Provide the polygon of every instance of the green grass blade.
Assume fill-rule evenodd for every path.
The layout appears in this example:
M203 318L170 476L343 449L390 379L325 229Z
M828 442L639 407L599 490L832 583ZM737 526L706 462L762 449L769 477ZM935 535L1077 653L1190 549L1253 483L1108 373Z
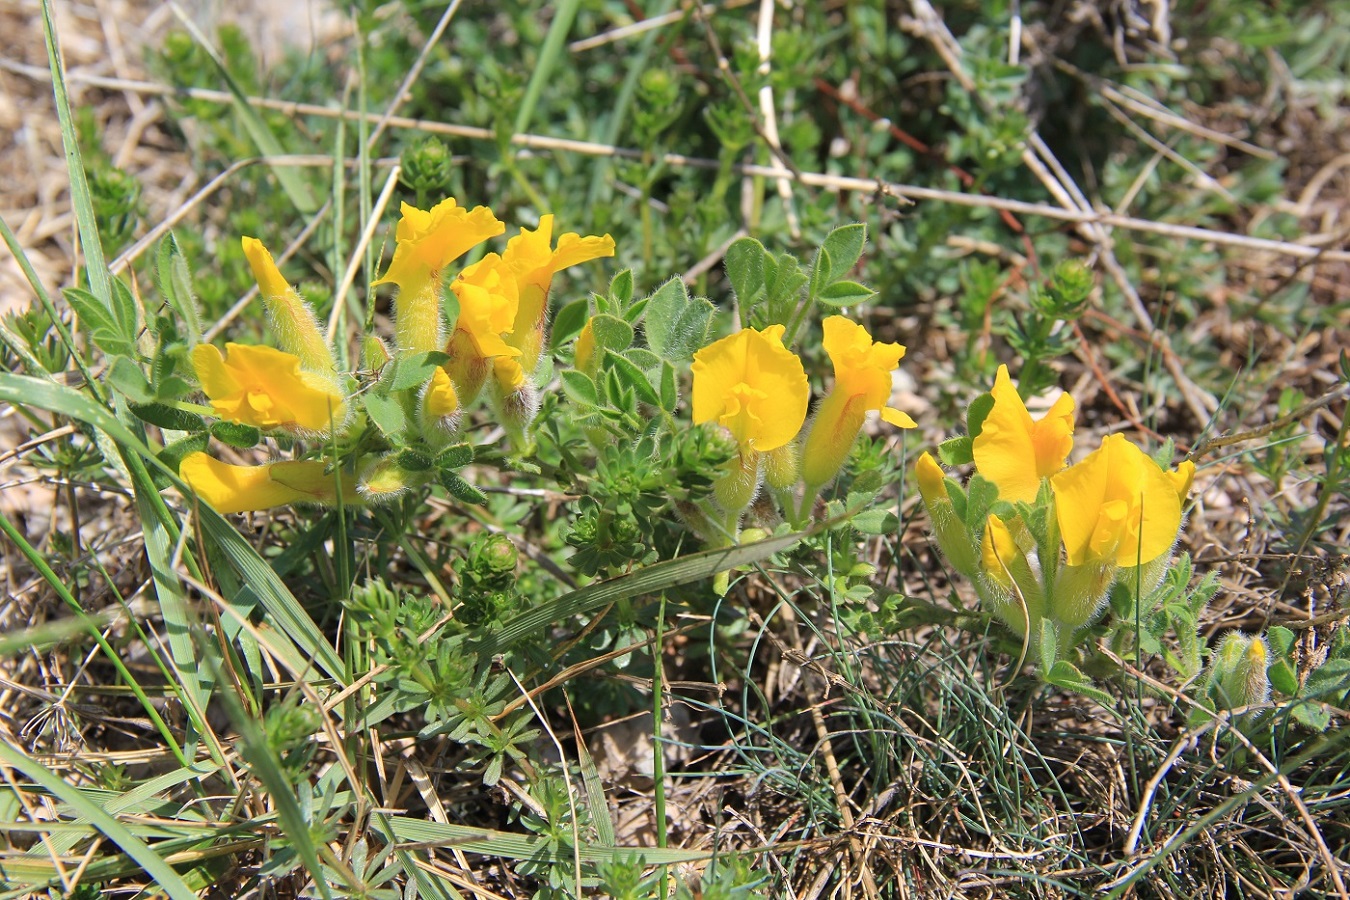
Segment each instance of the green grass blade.
M396 816L385 819L373 819L375 830L389 829L392 839L407 843L452 846L464 852L514 859L536 859L547 856L548 838ZM581 861L593 864L612 861L639 852L649 865L691 862L709 858L714 852L679 849L616 847L597 844L584 844L579 849ZM573 849L568 847L560 850L570 858Z
M563 52L565 42L580 5L579 0L565 0L555 6L555 14L515 119L514 130L518 134L527 132L541 93L550 80Z
M115 309L111 276L101 244L91 195L85 174L70 106L62 60L50 0L43 0L42 6L44 34L70 184L72 206L78 229L91 291L111 313Z
M272 568L223 516L206 506L201 506L200 517L204 534L216 543L252 593L279 627L326 674L345 684L345 666L336 651ZM145 442L106 408L71 388L20 375L0 372L0 401L40 408L86 423L103 432L112 440L134 452L166 475L184 496L191 497L191 491L175 472L162 464Z
M154 880L158 889L164 892L173 900L197 900L197 894L185 884L175 870L162 859L153 849L121 823L74 787L43 766L30 759L17 749L0 741L0 758L33 782L68 804L107 838L116 844Z
M704 551L653 565L629 574L588 586L533 608L509 620L498 630L470 644L479 659L485 659L518 640L541 632L552 624L602 607L618 600L654 593L712 576L719 572L758 562L794 545L804 537L806 533L793 533L749 544Z
M284 156L287 152L262 118L249 103L247 95L230 73L219 53L188 15L175 3L170 3L171 8L178 20L208 56L217 70L233 100L233 106L243 126L263 157ZM319 205L297 169L275 166L272 170L282 188L298 211L308 217L318 210Z
M240 735L238 746L240 755L248 765L252 775L260 781L276 811L284 839L294 848L324 899L331 900L333 895L326 879L317 844L311 829L322 824L307 821L296 794L296 787L287 777L275 752L270 746L260 721L247 713L234 692L226 690L219 693L226 711Z

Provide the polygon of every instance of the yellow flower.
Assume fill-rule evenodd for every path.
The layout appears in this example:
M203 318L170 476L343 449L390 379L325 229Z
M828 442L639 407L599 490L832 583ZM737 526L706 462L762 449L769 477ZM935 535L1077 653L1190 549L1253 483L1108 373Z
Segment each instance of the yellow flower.
M1021 554L1006 524L997 516L992 514L988 516L981 547L981 560L985 573L993 583L1006 591L1012 591L1014 586L1011 570L1013 563Z
M730 431L741 448L764 452L783 446L797 435L805 418L809 399L809 388L801 360L781 344L785 326L774 325L762 330L746 329L717 341L694 354L692 399L694 424L715 421Z
M574 367L594 378L597 359L595 355L596 345L593 327L594 316L587 319L574 344Z
M405 289L410 283L426 280L482 241L504 233L505 227L486 206L480 206L470 210L459 206L454 198L448 198L427 211L421 210L405 202L401 206L401 218L396 229L396 249L388 270L375 284L394 283Z
M436 368L424 391L422 403L423 412L427 421L438 422L455 414L460 407L454 386L448 373L442 368Z
M1034 421L1010 380L1006 366L999 366L992 394L994 403L973 443L973 457L979 473L998 488L1000 500L1033 502L1043 479L1061 470L1072 447L1074 400L1063 393L1041 419Z
M1055 497L1057 518L1069 566L1080 566L1092 562L1128 567L1147 563L1167 553L1175 542L1181 523L1181 503L1174 478L1121 434L1106 436L1100 448L1078 463L1051 477Z
M559 271L593 259L613 256L615 251L614 240L608 235L583 237L576 233L560 234L555 248L552 243L553 214L541 216L538 228L532 231L523 228L518 235L509 240L503 258L514 275L519 287L519 304L508 341L520 350L525 368L532 371L541 352L547 309L547 297L553 276Z
M500 356L519 356L521 351L504 340L503 335L511 332L514 327L518 305L518 290L516 281L500 255L492 253L473 265L466 267L452 283L451 287L459 301L460 310L455 330L463 332L471 339L479 357L485 359Z
M388 270L375 284L396 283L399 287L395 315L396 342L400 352L418 352L441 349L439 290L443 268L480 242L504 232L504 226L488 208L481 206L468 210L458 206L454 198L449 198L425 212L406 203L402 204L402 217L396 229L396 249Z
M935 459L925 451L916 462L915 470L921 496L930 518L934 536L942 553L955 570L969 578L973 578L977 570L972 542L963 522L957 518L954 505L948 492L945 473Z
M221 513L233 513L260 510L301 502L330 504L336 502L339 484L345 503L357 502L354 480L346 474L338 476L328 470L322 461L292 461L253 466L240 466L224 463L202 452L193 452L180 463L179 473L197 495Z
M1167 473L1177 491L1180 502L1184 504L1190 492L1194 479L1196 468L1194 463L1189 460L1185 460L1175 468Z
M330 377L336 389L336 364L323 330L312 309L279 271L271 254L259 240L244 235L241 240L243 250L260 290L272 330L284 350L297 356L305 369Z
M225 356L214 345L202 344L193 349L192 360L203 389L219 418L265 429L277 428L322 432L344 419L343 399L330 380L318 374L301 370L301 361L297 356L270 347L227 343Z
M803 449L803 478L808 487L825 485L838 473L852 448L868 411L879 410L884 420L901 428L915 428L916 424L907 414L886 405L891 393L891 373L905 353L905 347L896 343L875 343L866 328L842 316L830 316L823 321L823 345L833 364L835 377L834 389L821 401Z
M981 544L981 566L985 577L982 595L992 612L1019 634L1036 636L1039 623L1044 614L1044 594L1037 571L1033 569L1026 552L1017 542L1011 529L997 515L989 514ZM1026 531L1014 520L1024 537Z

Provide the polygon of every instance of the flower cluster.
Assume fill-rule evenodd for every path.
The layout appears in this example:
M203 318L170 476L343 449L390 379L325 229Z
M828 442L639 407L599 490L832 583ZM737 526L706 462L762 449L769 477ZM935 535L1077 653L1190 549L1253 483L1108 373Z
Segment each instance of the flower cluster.
M357 452L247 466L229 465L199 450L185 455L178 470L198 496L222 512L243 512L300 502L347 503L386 500L435 479L460 496L476 495L452 470L472 458L472 451L450 446L464 410L484 392L519 449L529 447L528 429L539 403L535 374L544 341L549 288L556 272L615 252L612 238L562 234L554 245L552 215L508 241L503 253L491 253L457 273L451 263L506 228L487 207L464 209L452 197L425 211L404 203L395 234L395 250L385 275L373 284L396 284L393 352L378 337L366 336L366 366L377 370L375 383L362 385L340 371L334 349L312 309L282 275L262 242L247 236L242 242L279 348L228 343L224 353L208 343L193 347L190 361L218 422L210 432L238 447L252 447L268 433L303 451L303 441L312 442L315 455L331 448L357 447ZM448 329L441 299L447 285L459 302L459 315Z
M869 411L879 411L885 421L904 428L916 425L908 415L887 405L891 392L891 374L906 351L900 344L875 342L864 327L836 314L823 320L823 346L834 367L834 386L817 405L813 419L807 424L810 390L802 361L783 345L784 325L772 325L760 330L748 328L709 344L693 356L693 421L697 424L714 423L726 429L736 442L737 453L713 491L728 533L733 536L741 515L765 481L778 493L789 516L800 522L809 515L817 493L837 476L847 459ZM792 491L800 482L803 493L795 511Z
M948 446L954 462L973 461L976 473L964 487L946 476L936 460L925 452L915 470L936 540L953 569L972 579L988 608L1014 630L1036 644L1046 622L1065 637L1099 617L1115 584L1138 596L1149 593L1163 578L1183 521L1182 509L1195 471L1190 461L1168 471L1119 433L1107 436L1098 448L1073 465L1066 465L1074 444L1074 402L1063 394L1041 418L1033 420L1004 366L999 368L993 390L971 406L970 437Z

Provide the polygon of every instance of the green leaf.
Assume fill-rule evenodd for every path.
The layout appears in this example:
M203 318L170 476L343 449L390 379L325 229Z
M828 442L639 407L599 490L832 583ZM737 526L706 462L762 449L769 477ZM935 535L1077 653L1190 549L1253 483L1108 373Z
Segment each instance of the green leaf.
M563 305L554 317L550 340L551 349L557 350L582 331L589 313L590 306L588 298L582 298Z
M139 309L135 298L127 284L121 278L114 278L112 282L113 292L113 311L118 323L119 330L128 340L134 343L138 335L140 323Z
M684 362L706 344L715 311L713 304L705 298L691 298L681 278L671 278L650 296L645 315L644 326L648 346L661 357L672 362Z
M631 302L634 291L634 278L631 269L624 269L616 274L612 279L609 288L609 294L612 299L618 302L620 308L624 308Z
M224 421L217 421L210 426L210 435L226 445L240 449L248 449L257 445L262 439L262 434L259 428L247 424Z
M613 371L625 385L633 390L642 401L652 406L660 406L660 398L656 390L641 368L622 354L607 351L605 365Z
M564 393L573 403L589 406L595 406L599 405L596 387L594 381L583 372L572 369L559 371L560 384Z
M392 393L419 387L428 382L437 368L450 359L445 353L438 351L427 351L405 356L398 356L391 362L391 371L386 374L388 381L388 391Z
M570 861L575 851L584 864L592 865L630 856L633 852L632 847L612 847L584 840L575 847L557 845L554 839L548 837L430 821L426 819L398 816L372 818L377 830L383 831L386 840L425 845L453 847L465 852L509 859ZM643 847L641 853L646 865L670 864L708 859L714 852L671 848Z
M1307 702L1296 702L1289 707L1290 716L1302 726L1316 732L1323 732L1329 727L1331 719L1329 711L1318 704Z
M866 240L866 226L860 223L837 227L827 235L820 248L824 252L823 256L828 259L827 283L833 284L844 278L854 269L862 255ZM819 266L820 256L815 266Z
M113 312L104 306L95 295L81 288L67 288L62 291L63 296L75 311L81 322L88 330L90 337L96 345L110 355L117 356L131 356L134 352L134 343L122 330Z
M475 455L473 447L466 443L459 443L446 448L437 456L436 467L443 469L458 469L472 463Z
M1096 700L1103 705L1110 706L1115 703L1111 695L1095 686L1092 681L1075 666L1066 660L1059 660L1044 676L1045 681L1052 685L1081 694Z
M1293 667L1284 659L1278 659L1268 667L1267 674L1272 687L1281 694L1292 697L1299 693L1297 675Z
M738 303L743 313L754 305L760 293L764 290L766 281L765 262L768 254L764 247L757 239L750 237L743 237L732 243L726 252L724 262L727 275Z
M164 429L179 431L197 432L206 430L206 423L200 415L160 403L132 403L128 405L135 416L144 421Z
M419 450L411 448L405 448L398 452L395 461L395 465L402 470L408 472L426 472L431 470L435 464L432 458Z
M1043 618L1040 622L1039 641L1039 649L1041 672L1046 673L1052 672L1059 660L1058 643L1059 632L1054 623L1047 618Z
M857 305L865 302L876 293L860 283L851 281L838 281L823 288L816 296L818 301L824 305L836 308Z
M967 412L967 431L971 440L979 436L982 431L982 424L992 410L995 403L992 393L985 393L976 398L970 405Z
M821 246L817 252L815 260L810 273L810 283L809 292L811 296L819 298L830 284L831 263L828 250Z
M483 506L487 504L487 497L478 489L453 472L443 468L439 474L439 482L451 495L462 502L472 505Z
M621 598L630 599L710 577L719 572L761 561L798 543L809 533L791 533L748 544L704 551L653 565L622 576L586 586L556 599L538 604L504 622L498 630L469 639L474 658L487 659L522 639L540 634L543 630L576 616L601 608ZM838 524L826 521L812 530L818 530Z
M962 435L948 439L940 444L938 448L938 454L944 465L949 466L958 466L973 463L973 443L970 437Z
M407 429L407 420L402 403L395 398L373 393L364 396L364 404L369 417L386 437L395 438Z
M108 382L118 391L134 403L148 404L154 402L155 394L152 386L139 365L126 356L117 356L113 360L108 372Z
M668 362L662 361L661 374L659 390L661 403L661 407L668 412L673 413L678 407L678 378L674 366Z
M877 536L895 534L898 528L899 521L892 510L881 508L876 508L863 511L851 519L851 526L861 534Z
M606 314L599 314L591 318L592 331L597 351L602 349L611 350L616 352L624 350L632 345L635 334L633 327L629 323L618 317Z
M202 331L199 307L193 290L189 266L175 237L171 231L159 244L156 269L159 290L187 331L190 346L201 341Z
M1283 659L1290 657L1296 637L1293 631L1285 626L1271 626L1266 633L1266 640L1272 657Z

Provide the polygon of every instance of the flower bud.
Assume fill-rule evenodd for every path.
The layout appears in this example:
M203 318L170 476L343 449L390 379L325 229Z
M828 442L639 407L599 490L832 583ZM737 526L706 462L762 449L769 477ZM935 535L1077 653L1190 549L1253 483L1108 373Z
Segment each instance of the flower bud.
M1267 672L1267 649L1264 639L1258 636L1247 636L1237 630L1226 635L1214 655L1208 689L1218 707L1224 709L1261 704L1268 700L1270 687Z
M770 487L776 490L785 490L793 486L798 480L800 469L799 448L796 442L790 442L765 454L765 478Z
M400 466L397 461L397 454L389 454L374 464L360 480L356 488L366 501L377 504L393 501L408 491L423 484L428 480L429 472L423 471L409 471Z
M596 346L592 323L595 317L589 317L574 342L574 364L576 368L594 379L597 359L595 353Z
M259 240L246 236L241 238L243 250L258 284L268 316L270 325L282 349L300 359L303 368L331 379L336 387L336 365L324 333L313 310L281 274L271 255Z
M719 506L729 515L738 516L753 500L758 490L760 482L760 454L752 449L743 449L725 465L724 474L713 484L713 494Z
M981 545L981 564L984 576L979 580L986 589L984 594L993 612L1019 634L1031 634L1034 639L1039 632L1039 624L1044 612L1043 589L1026 553L1017 543L1010 529L997 515L990 514L987 520Z
M1110 587L1119 570L1112 560L1090 559L1082 565L1062 565L1057 573L1049 602L1049 615L1055 621L1072 629L1085 626L1095 619L1105 606Z
M930 454L926 452L920 456L915 469L921 495L929 516L934 536L940 550L954 570L968 578L974 579L979 570L970 537L963 523L957 518L955 509L947 490L946 478L942 469Z
M420 402L423 429L438 432L442 435L452 433L458 424L460 409L456 392L453 383L444 369L437 367L428 383L422 387Z

